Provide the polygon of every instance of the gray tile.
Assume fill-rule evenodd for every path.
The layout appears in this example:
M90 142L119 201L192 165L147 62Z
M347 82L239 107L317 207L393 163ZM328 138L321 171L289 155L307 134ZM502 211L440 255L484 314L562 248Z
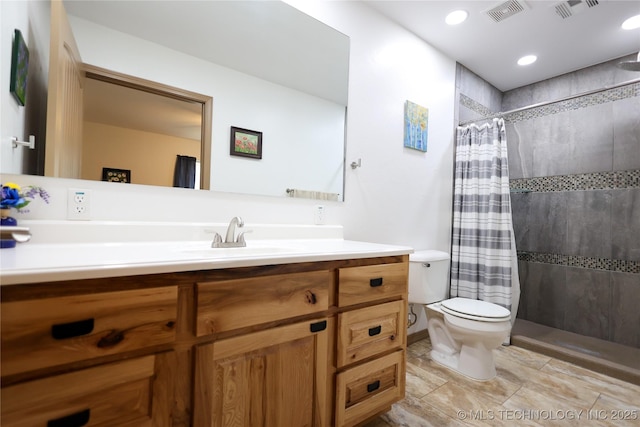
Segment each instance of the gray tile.
M612 258L617 259L636 261L640 261L640 189L626 189L624 190L612 190Z
M532 174L533 177L540 177L560 175L565 175L570 166L571 147L565 144L561 145L554 145L546 144L544 145L538 145L534 146L532 156L533 171Z
M640 349L640 275L636 274L612 272L611 275L612 288L611 333L611 340L618 343L635 347Z
M530 225L528 216L530 208L530 194L526 193L512 193L511 196L512 220L516 242L516 248L520 251L531 251L528 240Z
M561 145L569 145L574 132L575 132L573 125L571 113L568 111L534 118L529 120L533 129L533 144L537 146L544 145L556 146Z
M503 96L502 92L493 86L489 84L489 103L487 106L493 111L498 112L502 111L502 100Z
M613 102L613 134L614 138L613 167L613 171L640 169L640 95L639 97L627 98Z
M528 193L530 200L528 246L532 252L536 252L562 254L566 254L567 220L567 193L561 193Z
M534 140L533 133L534 129L532 121L528 120L514 123L507 123L505 127L507 141L509 168L510 178L528 178L532 177L532 163L533 159L532 152Z
M479 103L495 112L499 111L500 104L493 107L499 108L496 110L491 108L491 102L493 98L492 92L498 90L491 85L479 76L463 66L461 71L460 92Z
M483 117L483 115L463 105L459 105L459 115L458 122L461 123L467 122L479 119Z
M534 104L538 103L561 100L571 95L572 86L571 84L573 77L571 73L568 73L549 79L538 82L533 84L534 90L532 101Z
M456 63L456 70L455 83L456 89L460 90L460 86L462 82L462 75L463 71L465 68L464 66L457 62Z
M533 104L533 95L534 89L532 85L528 85L522 87L511 90L503 93L502 102L502 106L501 111L507 111L519 108L528 106Z
M529 263L526 276L521 278L521 282L525 281L526 293L526 308L527 320L557 328L563 328L564 324L564 319L566 299L566 267L551 264L533 263Z
M532 139L531 144L533 145L532 154L532 171L531 176L537 177L546 176L561 175L566 174L570 167L571 157L571 144L575 131L572 120L571 112L568 111L537 118L530 120L533 131L529 131Z
M526 279L528 274L528 262L520 260L518 262L518 272L520 280L520 299L517 311L517 318L527 319L527 298L528 294L527 283Z
M609 61L581 69L572 73L571 74L571 94L573 95L580 94L613 85L615 81L614 77L615 63Z
M611 171L613 166L613 111L612 102L570 111L572 129L570 159L569 166L565 173L570 174L580 173L603 172Z
M609 339L609 326L611 291L610 278L610 272L606 271L567 267L566 272L566 302L564 318L564 330L601 339Z
M595 190L591 191L578 191L566 192L567 200L567 250L566 254L600 258L611 258L612 250L611 225L612 221L611 204L612 195L610 190Z

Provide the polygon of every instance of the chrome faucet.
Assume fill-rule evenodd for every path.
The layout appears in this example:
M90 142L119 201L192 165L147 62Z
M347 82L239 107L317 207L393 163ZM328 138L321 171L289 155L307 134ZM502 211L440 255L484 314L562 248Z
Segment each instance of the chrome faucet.
M221 236L217 233L215 234L214 239L212 243L212 248L233 247L246 247L246 242L244 238L244 232L240 233L237 238L235 238L236 228L240 228L244 227L244 223L241 217L237 216L237 217L232 218L227 229L225 240L223 243Z

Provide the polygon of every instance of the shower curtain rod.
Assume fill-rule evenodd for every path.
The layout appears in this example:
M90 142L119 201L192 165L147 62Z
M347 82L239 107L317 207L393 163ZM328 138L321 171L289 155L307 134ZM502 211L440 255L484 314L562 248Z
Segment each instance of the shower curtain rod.
M637 83L640 83L640 78L634 79L624 82L589 91L583 92L579 94L571 95L557 100L541 102L527 106L514 109L503 112L499 112L495 114L472 120L461 122L457 125L461 126L494 118L502 118L510 114L530 109L566 101L577 98L590 95L601 92Z

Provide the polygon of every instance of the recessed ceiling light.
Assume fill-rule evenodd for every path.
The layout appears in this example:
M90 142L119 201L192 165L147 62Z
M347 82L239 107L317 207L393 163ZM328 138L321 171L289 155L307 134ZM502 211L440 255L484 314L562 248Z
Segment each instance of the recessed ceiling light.
M518 65L525 66L525 65L529 65L533 63L537 60L537 56L535 55L527 55L522 57L517 61Z
M631 30L635 29L640 28L640 15L636 15L632 17L631 17L624 21L622 25L621 26L622 29L627 30Z
M467 19L468 15L467 11L461 10L457 10L450 13L446 16L445 21L448 25L455 25L459 24L463 22Z

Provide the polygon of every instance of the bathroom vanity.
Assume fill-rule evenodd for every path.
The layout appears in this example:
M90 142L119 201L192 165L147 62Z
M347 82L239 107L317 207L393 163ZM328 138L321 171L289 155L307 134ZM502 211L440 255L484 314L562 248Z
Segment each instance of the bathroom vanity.
M191 241L179 253L174 250L179 243L71 244L62 249L67 261L55 260L54 245L23 245L2 261L1 315L2 421L4 426L81 426L86 425L147 426L354 426L383 412L404 396L409 248L330 239L294 240L285 250L280 242L238 252L219 252ZM49 252L54 260L39 257Z

